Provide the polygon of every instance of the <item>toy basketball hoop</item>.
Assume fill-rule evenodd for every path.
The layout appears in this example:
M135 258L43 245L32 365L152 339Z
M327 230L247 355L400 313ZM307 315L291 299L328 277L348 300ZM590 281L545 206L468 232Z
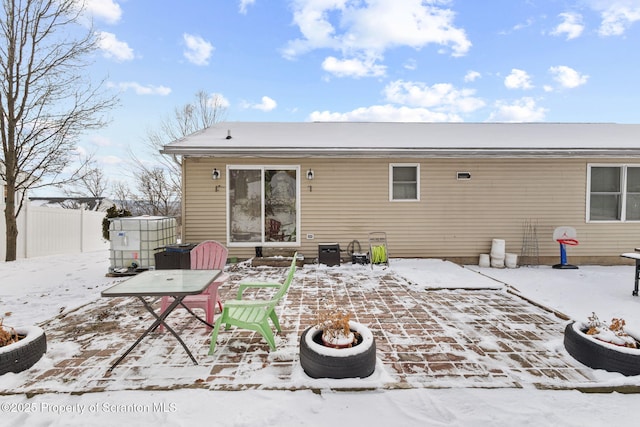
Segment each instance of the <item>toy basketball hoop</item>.
M557 241L560 245L560 258L561 256L560 264L553 265L553 268L558 269L577 269L578 267L567 263L566 246L574 246L578 245L577 234L575 228L566 226L562 226L555 229L553 235L553 240Z

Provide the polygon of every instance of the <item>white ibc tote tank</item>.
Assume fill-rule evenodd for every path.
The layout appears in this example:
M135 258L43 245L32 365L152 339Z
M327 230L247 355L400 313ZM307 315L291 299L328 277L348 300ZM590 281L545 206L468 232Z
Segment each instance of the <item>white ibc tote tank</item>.
M155 266L155 249L169 245L177 244L177 222L174 217L146 216L111 218L109 227L110 245L110 272L120 269L147 269Z

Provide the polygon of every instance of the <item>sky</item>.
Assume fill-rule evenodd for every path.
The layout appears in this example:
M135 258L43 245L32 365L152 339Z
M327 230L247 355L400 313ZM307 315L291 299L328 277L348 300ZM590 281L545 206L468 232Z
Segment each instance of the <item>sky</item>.
M148 152L144 143L146 135L177 108L193 100L199 90L219 97L227 109L227 121L410 121L433 122L601 122L640 123L640 112L634 101L640 97L640 57L637 53L640 30L640 0L493 0L488 2L452 0L217 0L87 0L87 12L101 41L89 71L96 81L104 79L107 89L119 94L120 104L111 113L109 126L81 137L79 150L92 153L101 166L115 174L125 166L131 152L144 158Z

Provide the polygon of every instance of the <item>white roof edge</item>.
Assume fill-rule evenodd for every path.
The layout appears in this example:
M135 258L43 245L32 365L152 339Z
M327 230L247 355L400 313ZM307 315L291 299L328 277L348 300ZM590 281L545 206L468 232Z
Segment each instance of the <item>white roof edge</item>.
M255 147L241 150L237 149L222 150L184 149L165 149L160 152L166 154L174 154L189 157L269 157L292 158L318 157L353 158L390 157L454 158L467 157L536 157L540 158L561 157L584 157L588 158L605 157L640 157L640 147L636 149L547 149L541 148L519 149L509 149L473 148L420 150L422 149L392 150L385 149L373 150L345 149L302 149L280 148L263 149Z
M222 122L164 146L162 153L191 156L292 157L451 157L568 157L572 156L585 157L640 157L640 124L590 123L419 123L375 122Z

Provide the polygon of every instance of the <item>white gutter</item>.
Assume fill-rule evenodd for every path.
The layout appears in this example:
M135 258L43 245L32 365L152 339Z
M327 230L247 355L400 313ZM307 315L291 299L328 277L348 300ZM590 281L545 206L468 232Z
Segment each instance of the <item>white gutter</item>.
M306 158L310 157L323 158L386 158L390 157L443 158L596 158L613 157L640 158L640 148L477 148L401 148L387 147L365 148L340 148L308 147L302 148L280 147L267 148L261 147L204 147L194 146L190 147L164 146L160 153L172 155L181 155L187 157L234 157L257 158Z

